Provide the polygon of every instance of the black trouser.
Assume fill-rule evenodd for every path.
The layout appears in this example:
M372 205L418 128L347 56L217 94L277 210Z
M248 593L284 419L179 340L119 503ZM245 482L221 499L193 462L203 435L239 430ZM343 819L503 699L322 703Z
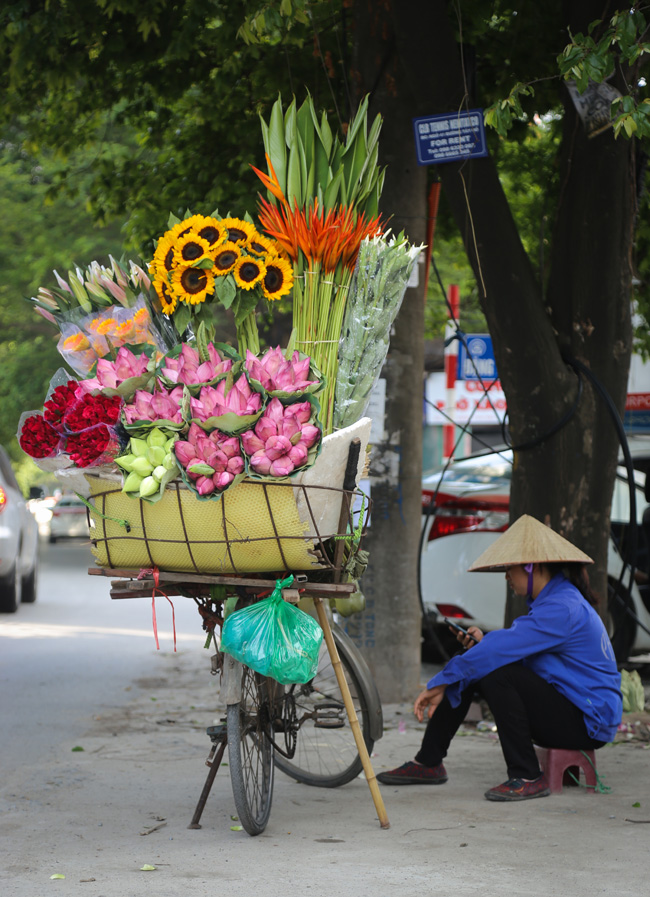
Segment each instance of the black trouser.
M534 779L541 773L533 744L548 747L578 750L589 750L601 747L605 742L592 739L587 732L582 712L550 684L520 663L512 663L495 670L465 690L457 707L452 707L446 695L429 721L420 750L415 759L426 766L436 766L442 762L452 739L465 717L474 696L477 692L484 697L494 717L509 777L514 778Z

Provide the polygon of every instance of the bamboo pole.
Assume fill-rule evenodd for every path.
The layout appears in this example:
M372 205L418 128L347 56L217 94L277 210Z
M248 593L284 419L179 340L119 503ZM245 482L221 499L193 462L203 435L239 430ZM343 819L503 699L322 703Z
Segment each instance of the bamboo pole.
M382 829L388 829L390 825L373 768L370 759L356 713L348 685L321 598L314 595L313 600L324 635L329 654L341 692L352 731L378 817Z

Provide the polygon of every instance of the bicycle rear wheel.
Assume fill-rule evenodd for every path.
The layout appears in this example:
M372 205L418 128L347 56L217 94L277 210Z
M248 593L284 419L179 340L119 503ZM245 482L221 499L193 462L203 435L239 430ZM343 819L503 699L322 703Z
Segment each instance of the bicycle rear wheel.
M257 835L264 831L270 815L273 787L273 746L265 733L268 722L268 706L266 680L243 665L240 703L227 706L227 731L230 773L234 802L242 827L251 835Z
M274 763L277 768L299 782L319 787L337 787L352 781L362 770L362 764L351 727L348 720L340 688L325 643L320 652L318 673L308 684L292 686L299 726L295 756L290 760L275 752ZM364 662L351 640L335 625L332 630L366 746L370 754L374 743L371 733L371 715L381 714L381 706L377 693L369 691L364 683L368 678L362 674L361 666Z

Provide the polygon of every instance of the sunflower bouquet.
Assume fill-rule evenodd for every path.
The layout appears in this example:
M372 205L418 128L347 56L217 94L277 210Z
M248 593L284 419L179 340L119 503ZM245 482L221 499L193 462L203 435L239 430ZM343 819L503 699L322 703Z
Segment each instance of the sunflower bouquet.
M202 323L211 326L213 302L218 302L226 309L232 309L236 326L239 351L243 357L248 350L257 355L260 349L255 310L260 300L276 301L291 292L293 281L292 269L280 245L257 231L252 221L230 217L221 219L214 213L208 216L190 215L183 220L170 216L167 232L158 240L149 270L153 286L164 315L170 319L180 340L188 329Z

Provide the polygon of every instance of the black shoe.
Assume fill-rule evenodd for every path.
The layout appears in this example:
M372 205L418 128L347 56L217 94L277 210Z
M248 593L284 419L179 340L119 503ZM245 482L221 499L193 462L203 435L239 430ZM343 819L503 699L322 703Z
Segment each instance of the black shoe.
M442 763L434 767L430 767L424 766L413 761L410 761L397 768L377 775L377 780L383 784L393 785L412 784L430 784L434 785L446 783L448 777L446 771Z

